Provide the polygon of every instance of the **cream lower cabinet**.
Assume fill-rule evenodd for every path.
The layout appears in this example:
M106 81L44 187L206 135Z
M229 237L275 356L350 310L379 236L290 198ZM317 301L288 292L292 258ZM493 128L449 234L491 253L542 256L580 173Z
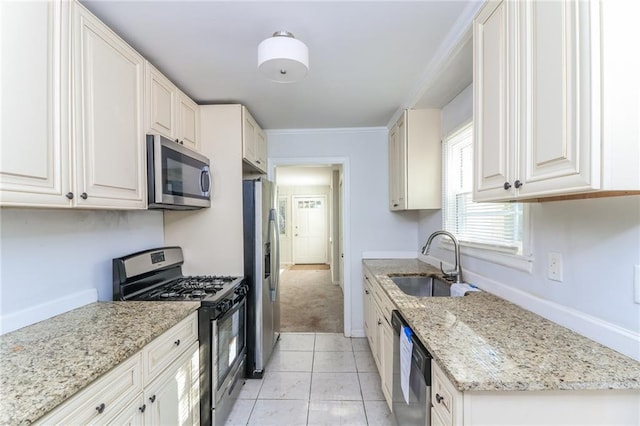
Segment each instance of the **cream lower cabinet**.
M200 151L200 111L198 105L181 91L167 78L147 61L145 62L146 85L145 91L146 127L148 133L158 133L195 151Z
M364 274L363 287L363 310L365 334L368 340L376 365L379 365L379 361L377 355L377 350L376 314L375 305L373 299L373 294L372 285L368 277Z
M640 131L636 123L640 108L638 103L640 59L628 53L634 50L633 40L640 38L640 31L632 16L640 12L640 7L634 4L635 14L623 3L611 2L562 0L551 2L526 0L518 2L490 1L485 4L474 20L474 201L502 201L582 194L618 195L626 191L640 191L640 173L637 166L640 155Z
M370 344L371 351L380 375L381 381L381 387L386 401L390 409L392 405L393 355L393 330L391 324L391 313L393 309L393 305L375 279L365 271L364 274L364 302L365 332Z
M39 425L93 424L98 425L199 425L199 344L197 340L197 313L194 313L156 339L137 353L94 382L47 415L35 423Z
M415 110L405 110L402 115L391 129L389 133L389 210L441 209L441 137L440 110L434 109L417 109Z
M572 390L550 391L476 391L460 392L451 383L436 362L432 360L432 387L431 402L432 424L445 426L460 425L502 425L506 426L531 425L625 425L638 424L640 417L638 410L638 402L640 398L640 390Z

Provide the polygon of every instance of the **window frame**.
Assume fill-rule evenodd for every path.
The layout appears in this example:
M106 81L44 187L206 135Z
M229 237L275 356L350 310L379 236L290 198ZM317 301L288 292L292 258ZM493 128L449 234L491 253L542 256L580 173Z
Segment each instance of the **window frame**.
M509 249L487 244L464 241L459 241L460 254L471 257L514 269L531 273L533 269L533 257L531 249L532 245L531 218L531 211L528 203L522 203L522 220L523 224L522 233L522 253L515 253ZM446 183L448 179L448 159L449 153L446 147L446 141L456 136L470 127L472 128L472 119L464 122L442 137L442 168L443 172L442 187L442 203L443 207L441 213L442 229L445 229L445 219L447 199ZM448 239L440 239L439 248L453 252L454 248L453 243Z

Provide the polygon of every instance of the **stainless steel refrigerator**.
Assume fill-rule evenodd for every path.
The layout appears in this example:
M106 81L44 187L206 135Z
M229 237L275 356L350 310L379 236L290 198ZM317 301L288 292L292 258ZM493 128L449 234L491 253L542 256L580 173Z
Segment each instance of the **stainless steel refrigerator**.
M244 271L245 277L250 286L247 302L247 360L246 365L248 378L261 378L279 336L280 326L279 261L279 241L278 214L275 206L276 188L273 183L264 178L243 181L243 215L244 237Z

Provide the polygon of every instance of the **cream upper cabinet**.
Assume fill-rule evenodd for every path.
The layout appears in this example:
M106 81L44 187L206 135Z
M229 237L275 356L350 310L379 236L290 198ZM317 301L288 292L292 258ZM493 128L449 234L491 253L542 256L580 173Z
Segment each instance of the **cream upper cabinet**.
M406 134L405 115L403 115L392 128L389 134L389 206L390 210L406 210L406 205L405 189L406 185L406 158L405 154Z
M145 117L147 133L158 133L170 139L180 143L195 151L199 151L200 145L199 135L200 127L200 112L199 107L196 103L180 90L167 78L150 63L146 61Z
M53 1L49 2L2 2L2 125L0 185L0 197L2 206L63 207L77 207L119 209L141 209L146 207L144 177L144 136L142 122L143 78L143 62L141 57L77 2Z
M474 21L474 109L475 177L474 200L479 201L497 201L602 192L640 191L640 173L637 166L640 155L639 131L637 125L639 84L635 76L640 70L640 61L627 53L633 50L632 41L640 37L637 27L628 17L632 12L616 2L572 1L543 2L527 0L519 2L496 1L485 4Z
M145 137L143 116L144 84L144 58L123 41L105 25L78 3L72 4L74 38L73 42L75 101L75 162L76 198L78 206L96 208L146 208L146 162L144 141Z
M267 167L266 160L267 150L267 140L266 135L249 112L246 107L242 106L242 120L243 160L261 173L266 173Z
M406 110L389 132L389 210L441 209L441 138L440 110L434 109L418 109L416 110Z
M158 133L168 138L173 140L176 133L177 101L177 87L146 60L145 66L146 70L146 116L148 133Z
M52 206L67 207L72 202L64 195L71 190L69 163L70 147L69 124L69 36L68 3L63 1L32 2L0 1L1 90L0 154L0 205L23 206Z
M177 104L178 102L177 111L178 122L177 127L177 134L176 138L180 141L180 143L195 151L199 151L200 147L200 139L199 135L200 129L200 113L199 106L192 100L182 92L178 90Z

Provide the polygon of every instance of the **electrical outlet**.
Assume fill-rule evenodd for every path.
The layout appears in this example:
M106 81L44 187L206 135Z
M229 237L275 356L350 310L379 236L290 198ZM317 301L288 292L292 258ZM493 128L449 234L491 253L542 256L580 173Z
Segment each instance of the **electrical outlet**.
M562 254L554 252L548 252L548 278L551 280L561 282L563 281L563 273Z
M634 268L634 301L636 304L640 304L640 265L635 265Z

